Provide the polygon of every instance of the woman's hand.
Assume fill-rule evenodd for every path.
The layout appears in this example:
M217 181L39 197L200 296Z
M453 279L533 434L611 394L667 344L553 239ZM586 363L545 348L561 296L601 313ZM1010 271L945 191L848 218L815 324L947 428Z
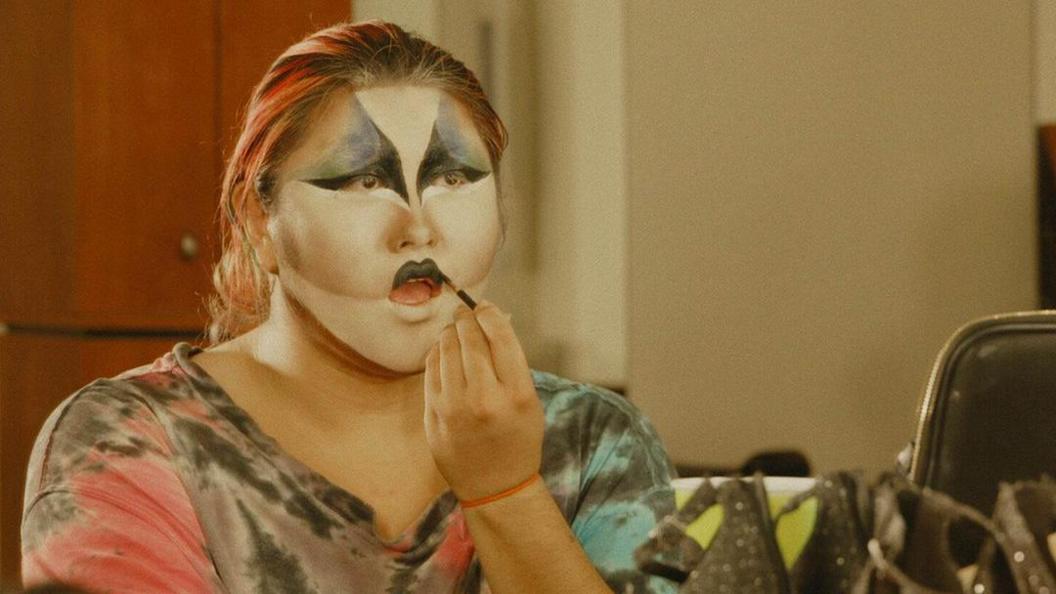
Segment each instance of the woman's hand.
M426 359L425 384L425 432L437 467L459 499L465 501L489 496L520 484L540 469L544 422L544 414L533 383L525 356L506 314L493 304L482 302L474 311L460 306L453 325L446 328Z

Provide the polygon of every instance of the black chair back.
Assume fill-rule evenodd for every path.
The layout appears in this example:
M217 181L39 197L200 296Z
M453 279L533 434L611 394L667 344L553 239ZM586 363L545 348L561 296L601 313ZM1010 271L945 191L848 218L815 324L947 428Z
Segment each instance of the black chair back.
M976 321L961 328L947 343L938 357L924 394L910 472L914 482L943 492L988 514L992 511L999 481L1032 480L1045 473L1056 478L1056 314L1056 310L1005 314Z

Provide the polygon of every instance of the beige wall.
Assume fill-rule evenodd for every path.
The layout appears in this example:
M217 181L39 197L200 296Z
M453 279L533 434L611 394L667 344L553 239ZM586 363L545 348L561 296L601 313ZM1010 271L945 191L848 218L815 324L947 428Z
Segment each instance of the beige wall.
M941 343L959 324L980 315L1035 306L1035 265L1030 2L852 3L834 0L795 4L733 1L698 3L666 0L626 4L628 156L630 224L630 394L655 422L676 461L733 464L762 447L792 446L806 450L820 469L843 467L887 468L912 431L920 390Z
M1035 104L1035 121L1039 123L1056 123L1056 3L1051 0L1034 0L1034 28L1035 50L1034 54Z
M537 5L535 47L538 76L536 110L538 155L536 165L538 216L538 273L537 330L541 343L557 349L559 357L550 362L557 372L582 381L622 386L626 383L626 252L627 238L624 74L622 45L623 3L600 0L570 2L542 2Z
M483 67L478 24L489 19L493 26L492 93L513 134L505 166L511 238L497 265L490 296L508 308L534 364L584 381L630 385L631 397L655 422L676 461L733 465L761 447L802 447L821 469L844 467L886 468L913 429L920 390L942 341L962 322L980 315L1035 306L1032 120L1056 120L1056 12L1043 0L996 4L963 2L851 4L832 0L781 6L763 2L435 0L357 0L356 17L388 17L432 37L478 69Z
M381 19L399 24L403 28L416 32L428 39L435 39L440 27L440 0L351 0L353 19L358 20Z

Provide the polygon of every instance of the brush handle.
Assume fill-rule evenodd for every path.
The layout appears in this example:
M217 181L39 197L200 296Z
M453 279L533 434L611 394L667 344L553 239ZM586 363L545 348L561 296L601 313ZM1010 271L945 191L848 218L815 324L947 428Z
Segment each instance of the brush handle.
M477 303L464 291L456 286L451 279L441 272L440 276L444 284L451 288L456 294L471 310L475 310Z
M464 290L459 289L455 291L457 295L471 310L475 310L477 304Z

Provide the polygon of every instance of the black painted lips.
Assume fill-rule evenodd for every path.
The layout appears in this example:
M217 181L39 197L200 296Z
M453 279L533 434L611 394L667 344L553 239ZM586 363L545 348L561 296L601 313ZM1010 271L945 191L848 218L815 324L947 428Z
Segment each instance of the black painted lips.
M434 289L443 285L443 276L437 264L431 258L426 258L420 262L410 261L406 262L399 268L394 277L392 287L393 291L404 284L413 280L427 280Z

